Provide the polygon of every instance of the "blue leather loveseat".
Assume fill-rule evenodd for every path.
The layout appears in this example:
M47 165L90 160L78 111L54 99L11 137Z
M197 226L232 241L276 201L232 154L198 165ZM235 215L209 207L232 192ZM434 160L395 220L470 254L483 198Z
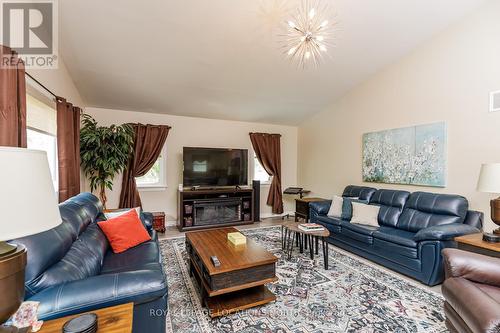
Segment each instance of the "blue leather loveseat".
M40 301L39 318L45 320L130 302L134 302L133 332L137 333L148 332L165 333L165 314L167 307L167 282L161 266L161 258L156 234L152 229L152 215L148 213L141 213L141 219L152 237L152 240L119 254L113 253L106 238L95 222L105 220L102 206L98 198L89 193L82 193L60 204L59 208L63 222L55 228L39 234L14 240L13 243L23 244L28 249L28 261L25 274L26 300Z
M331 233L329 241L339 247L371 260L391 269L412 277L426 284L431 286L441 283L444 277L441 250L448 247L456 247L454 237L466 234L479 232L482 227L483 213L468 210L468 202L463 196L418 192L410 193L405 191L377 189L368 187L354 186L346 186L343 194L344 200L341 219L327 216L332 201L315 202L310 204L310 210L311 222L324 225ZM351 201L363 202L380 207L377 227L349 222L352 216L352 206Z

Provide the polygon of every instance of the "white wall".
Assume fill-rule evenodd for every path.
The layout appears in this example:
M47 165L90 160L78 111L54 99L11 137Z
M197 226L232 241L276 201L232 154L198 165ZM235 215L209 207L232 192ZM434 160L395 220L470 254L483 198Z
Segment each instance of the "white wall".
M249 132L281 133L282 173L283 188L297 184L297 127L254 123L197 118L127 111L93 108L86 108L85 112L91 115L102 125L118 124L134 122L168 125L172 127L166 140L167 152L167 189L158 191L141 191L141 197L145 211L166 211L168 221L175 220L177 216L177 198L178 186L182 181L182 147L187 146L214 147L243 148L248 149L253 157L253 152L249 136ZM121 175L114 182L113 191L108 194L109 201L108 208L117 207L121 188ZM266 216L271 215L271 209L265 203L269 189L269 185L261 185L261 215ZM284 198L285 211L294 211L294 206L293 198ZM249 180L253 174L253 163L250 163Z
M82 108L86 106L72 79L65 65L64 61L61 56L58 61L58 69L41 69L35 70L31 69L27 69L27 72L58 96L65 98L69 102ZM30 82L29 77L26 81Z
M448 126L448 186L443 189L367 183L375 187L403 189L413 191L419 190L462 194L467 197L472 208L483 211L487 220L486 229L491 231L495 226L489 218L489 201L494 195L479 193L475 189L481 163L500 162L500 113L489 113L489 91L500 90L500 0L488 3L456 25L432 39L398 62L390 66L356 88L322 113L316 115L301 125L299 129L299 183L312 189L319 195L329 197L340 192L347 184L362 184L362 133L434 122L445 121Z

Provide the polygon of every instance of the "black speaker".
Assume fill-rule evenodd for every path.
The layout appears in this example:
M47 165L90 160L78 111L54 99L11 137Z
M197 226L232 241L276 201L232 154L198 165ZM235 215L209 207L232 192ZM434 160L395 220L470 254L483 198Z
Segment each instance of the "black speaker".
M253 188L254 199L253 210L254 218L253 220L257 222L260 221L260 181L258 180L253 180L252 186Z

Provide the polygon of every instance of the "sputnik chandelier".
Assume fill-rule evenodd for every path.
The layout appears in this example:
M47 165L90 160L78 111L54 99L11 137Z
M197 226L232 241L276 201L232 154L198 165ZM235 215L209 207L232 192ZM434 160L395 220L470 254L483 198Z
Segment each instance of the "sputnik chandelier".
M317 1L303 0L301 4L286 22L286 31L284 37L283 45L284 51L289 59L294 62L300 67L304 68L310 65L314 66L318 66L331 44L329 43L332 36L333 25L329 18L329 9L327 4L318 0Z

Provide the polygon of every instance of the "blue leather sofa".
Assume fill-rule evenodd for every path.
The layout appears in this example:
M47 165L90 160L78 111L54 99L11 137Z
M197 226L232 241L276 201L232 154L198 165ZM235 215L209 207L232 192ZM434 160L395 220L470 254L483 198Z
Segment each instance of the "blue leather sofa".
M28 253L28 261L25 274L25 282L26 300L40 302L39 319L48 320L77 313L130 302L134 302L133 332L165 332L165 314L167 307L167 281L162 269L160 252L156 234L152 229L152 215L148 213L141 213L141 220L149 231L152 240L119 254L113 253L106 238L95 222L105 220L102 206L98 198L89 193L82 193L60 204L59 208L63 222L55 228L42 233L12 241L26 246Z
M311 222L324 225L331 233L329 240L334 245L371 260L396 271L414 278L425 284L432 286L440 283L444 280L443 261L441 254L442 249L457 246L453 239L457 236L478 232L482 229L483 213L468 210L468 202L463 196L420 192L411 193L404 191L371 188L351 185L346 187L343 193L344 200L341 219L327 216L332 201L315 202L310 204L310 210ZM377 227L367 225L351 223L352 211L352 201L364 202L371 205L376 205L380 207Z

